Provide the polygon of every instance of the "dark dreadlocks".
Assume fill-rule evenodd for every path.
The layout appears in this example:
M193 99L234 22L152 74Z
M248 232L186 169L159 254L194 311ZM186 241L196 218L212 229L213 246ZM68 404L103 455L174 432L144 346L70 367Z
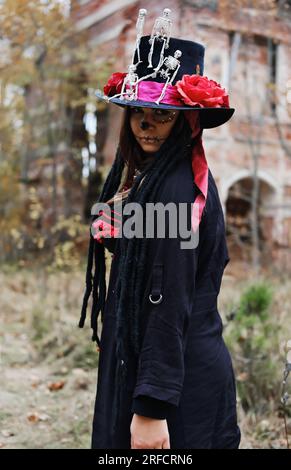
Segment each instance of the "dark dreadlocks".
M106 202L118 191L125 162L128 168L126 183L132 182L132 186L127 198L126 203L138 202L144 210L146 202L154 202L163 180L181 158L185 158L191 154L196 139L200 138L202 130L194 140L190 139L192 130L181 111L168 139L164 142L156 154L154 161L132 181L134 170L143 157L141 149L135 140L130 127L130 108L126 107L120 134L120 138L114 163L106 180L98 202ZM141 345L140 331L141 313L141 306L143 295L145 264L147 249L147 238L129 238L123 237L117 239L115 249L119 249L119 268L116 286L116 355L117 359L115 395L113 407L114 413L114 428L116 427L120 405L121 393L127 374L127 366L129 355L133 356L137 361ZM92 340L100 344L98 336L98 316L101 311L101 321L103 321L106 294L104 245L95 241L90 230L90 238L86 276L86 287L79 326L84 327L88 300L92 292L91 327L93 331ZM94 277L92 278L93 259L95 263ZM130 216L123 215L123 222ZM142 178L143 182L139 189L139 184Z

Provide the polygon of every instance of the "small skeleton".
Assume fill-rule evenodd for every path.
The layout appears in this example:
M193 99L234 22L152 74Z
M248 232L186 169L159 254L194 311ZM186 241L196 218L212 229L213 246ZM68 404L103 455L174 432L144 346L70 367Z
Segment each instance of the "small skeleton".
M140 9L139 12L138 18L136 24L136 43L131 62L133 66L133 64L137 66L138 64L142 62L140 59L140 50L139 48L140 44L140 40L143 35L143 30L145 22L145 18L147 14L147 10L145 9ZM138 61L136 64L134 64L134 58L135 52L137 49Z
M136 66L132 64L128 66L129 73L125 76L122 86L121 92L120 94L116 94L108 99L108 101L119 96L121 100L127 100L132 101L137 99L138 85L138 76L135 72L136 70ZM126 85L130 86L126 89Z
M158 105L163 98L166 92L167 86L172 84L174 80L181 65L179 60L177 59L181 57L182 53L180 50L176 50L174 54L174 57L169 55L164 59L162 65L161 63L160 68L158 71L156 68L154 74L158 74L165 79L166 79L166 82L163 88L162 92L160 96L156 102ZM161 67L165 66L165 68Z
M152 61L152 57L154 49L155 41L163 41L163 46L160 54L160 58L158 68L163 61L164 54L164 50L168 48L169 46L170 35L172 26L172 22L169 18L170 14L171 14L171 10L166 7L163 11L163 16L156 19L154 25L149 42L151 44L151 48L148 57L148 68L153 68Z

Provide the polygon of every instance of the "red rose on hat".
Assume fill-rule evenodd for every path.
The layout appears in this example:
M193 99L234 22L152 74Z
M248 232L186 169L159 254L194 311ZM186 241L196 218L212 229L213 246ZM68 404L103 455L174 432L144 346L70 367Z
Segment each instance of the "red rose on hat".
M176 83L176 87L181 97L185 104L193 106L208 107L229 107L229 98L226 90L213 80L210 80L206 77L195 75L184 75L181 80Z
M121 92L123 81L126 75L126 73L121 73L117 72L112 74L107 83L104 87L104 94L107 96L112 96Z

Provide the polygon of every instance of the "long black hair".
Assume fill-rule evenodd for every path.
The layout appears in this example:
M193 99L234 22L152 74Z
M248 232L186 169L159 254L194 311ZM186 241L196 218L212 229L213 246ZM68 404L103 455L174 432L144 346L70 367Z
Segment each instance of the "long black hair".
M141 345L140 329L141 319L141 306L143 295L146 256L148 245L148 238L129 238L123 237L117 239L115 248L119 254L118 273L115 290L116 294L116 357L117 361L115 394L113 407L114 413L114 429L117 424L122 390L127 374L127 366L129 357L138 359ZM183 113L181 111L169 137L163 143L156 154L153 162L135 178L127 198L126 202L138 202L143 208L147 202L155 202L155 198L165 177L175 166L180 159L190 157L194 143L201 136L202 130L194 140L191 137L191 129ZM93 331L92 340L100 344L98 333L98 316L101 311L101 321L103 321L106 293L105 270L105 254L103 245L95 241L90 230L90 238L86 276L86 288L79 325L82 329L84 325L88 300L91 294L93 299L91 313L91 327ZM132 167L137 164L142 155L141 149L137 146L131 131L129 121L130 110L128 106L125 111L118 147L113 165L106 180L98 202L106 202L115 194L119 187L123 169L126 162L128 170L127 179L132 176ZM93 260L95 265L94 276L92 276ZM142 178L143 182L139 189L139 184ZM122 222L126 221L125 215ZM93 221L96 216L92 216Z

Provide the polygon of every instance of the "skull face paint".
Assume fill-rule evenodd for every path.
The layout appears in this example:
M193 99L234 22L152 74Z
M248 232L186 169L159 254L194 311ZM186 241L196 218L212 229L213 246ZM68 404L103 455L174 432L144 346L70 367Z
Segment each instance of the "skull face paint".
M168 137L179 115L180 111L169 110L153 108L132 107L130 111L130 123L131 129L138 143L145 152L153 152L157 151Z

